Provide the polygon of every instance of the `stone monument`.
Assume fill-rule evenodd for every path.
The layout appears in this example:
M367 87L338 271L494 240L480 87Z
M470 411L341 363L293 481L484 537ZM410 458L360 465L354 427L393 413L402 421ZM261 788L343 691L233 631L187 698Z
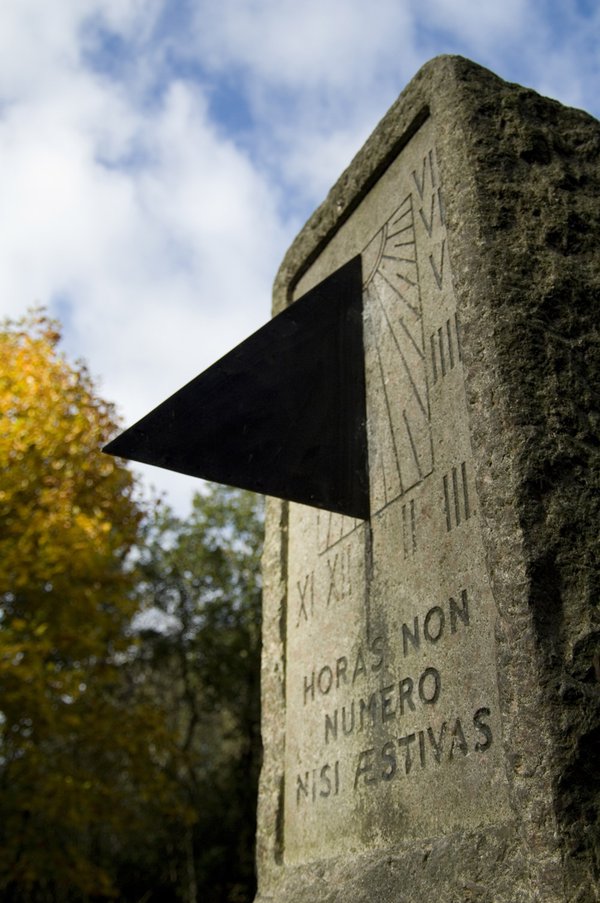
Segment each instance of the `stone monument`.
M598 579L595 554L599 531L600 125L594 118L502 80L460 57L440 57L427 64L411 82L291 246L275 281L274 310L279 313L359 254L362 268L366 408L370 517L366 520L270 498L264 559L263 766L260 791L258 841L259 903L429 903L433 900L520 903L598 900L600 779L598 768L599 732Z

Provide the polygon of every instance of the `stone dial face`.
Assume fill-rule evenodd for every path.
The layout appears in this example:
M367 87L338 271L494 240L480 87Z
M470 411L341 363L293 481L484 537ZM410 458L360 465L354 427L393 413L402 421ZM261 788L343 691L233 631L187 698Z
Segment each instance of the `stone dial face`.
M413 199L410 193L361 254L366 271L371 258L376 257L364 283L366 354L371 363L369 391L371 436L370 447L377 456L371 463L371 509L376 513L422 481L433 469L431 418L425 359L425 347L422 304L420 295Z
M371 515L370 523L291 504L287 548L286 727L284 810L284 854L287 862L299 862L486 823L493 809L495 822L508 815L506 778L503 769L493 630L496 616L481 539L461 357L460 334L449 262L443 200L431 122L426 122L334 237L297 286L297 297L360 251L362 257Z

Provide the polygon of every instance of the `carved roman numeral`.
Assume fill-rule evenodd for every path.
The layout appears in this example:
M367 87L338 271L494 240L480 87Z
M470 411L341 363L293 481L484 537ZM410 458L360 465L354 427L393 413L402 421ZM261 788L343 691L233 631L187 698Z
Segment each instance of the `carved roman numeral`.
M297 580L297 588L299 596L299 604L296 627L303 621L308 622L309 618L314 614L314 575L312 572L306 575L303 582Z
M461 359L461 353L457 321L456 317L446 319L446 323L430 335L430 346L433 378L434 384L448 374Z
M429 254L429 261L438 289L442 289L444 269L445 245L445 239L443 239L439 248L435 250L435 252Z
M472 511L469 493L466 463L462 462L460 466L453 467L451 471L443 476L443 497L446 526L448 532L470 518Z
M339 602L346 596L351 595L351 582L349 577L350 567L350 549L348 546L344 551L336 552L334 555L327 558L327 566L329 582L329 586L326 605L327 603L328 608L331 602Z
M412 555L416 552L417 548L416 517L415 501L412 500L408 503L402 505L403 550L405 559Z

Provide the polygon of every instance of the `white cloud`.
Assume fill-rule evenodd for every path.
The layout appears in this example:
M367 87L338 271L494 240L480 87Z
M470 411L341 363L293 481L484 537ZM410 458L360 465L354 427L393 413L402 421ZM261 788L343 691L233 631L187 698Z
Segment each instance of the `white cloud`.
M85 357L128 421L137 418L255 329L268 317L271 281L296 227L286 219L289 210L311 212L414 72L428 57L447 50L473 56L504 76L597 111L599 9L587 16L566 3L558 25L540 0L506 0L502 4L465 0L381 0L376 6L363 0L205 0L189 6L166 0L4 0L0 10L0 313L18 315L32 302L51 303L64 314L69 352ZM225 82L250 109L252 125L238 144L216 118L212 92ZM155 472L157 485L178 485L177 500L189 491L179 479ZM113 38L126 48L114 69L110 49Z
M437 34L444 33L458 39L466 46L470 46L476 54L487 53L492 48L503 46L508 41L521 40L526 37L529 27L533 24L531 0L502 0L502 2L486 2L486 0L411 0L411 5L421 27Z
M93 373L101 374L105 394L116 401L128 421L136 419L256 328L269 316L271 278L286 244L274 198L260 174L235 146L221 137L207 116L206 103L199 85L173 81L160 103L141 109L120 86L86 69L79 60L78 43L84 21L81 4L61 5L63 29L48 26L48 16L42 15L37 38L23 28L24 17L11 15L11 102L0 117L0 254L0 293L3 314L20 315L27 305L62 299L68 350L88 359ZM30 60L36 56L36 39L43 45L37 80L29 74L20 79L19 58ZM135 10L128 16L111 15L111 26L131 28ZM137 165L121 166L135 152ZM155 471L155 484L165 485L162 474Z
M390 39L392 33L396 39L395 54L409 49L414 25L408 4L391 0L380 0L375 6L359 0L305 0L301 4L294 0L222 0L218 3L203 2L196 7L194 41L206 64L215 69L245 68L254 78L266 80L275 85L306 89L317 88L319 92L334 89L345 93L361 80L373 81L373 70L391 65L395 45Z
M58 72L76 68L78 59L78 46L75 39L79 21L77 9L81 4L73 0L54 4L54 8L46 14L36 0L7 0L2 6L0 17L0 94L3 101L20 101L48 83L48 78Z
M12 137L3 150L0 183L6 214L0 221L0 239L5 263L0 272L0 296L13 299L14 310L33 300L45 302L56 292L74 300L68 326L91 365L105 374L105 384L117 390L112 373L118 373L130 392L135 385L140 406L148 408L160 385L173 389L182 378L188 379L236 340L268 316L270 280L283 246L272 196L258 175L234 147L219 139L206 119L205 103L185 85L172 86L161 109L147 118L130 114L129 121L119 102L109 104L102 122L115 124L110 137L117 157L133 135L152 162L132 171L108 168L98 161L97 146L108 144L82 123L94 98L95 85L80 97L85 112L77 123L72 121L72 98L64 92L62 109L56 104L15 110L0 128ZM144 413L130 402L125 404L127 416Z

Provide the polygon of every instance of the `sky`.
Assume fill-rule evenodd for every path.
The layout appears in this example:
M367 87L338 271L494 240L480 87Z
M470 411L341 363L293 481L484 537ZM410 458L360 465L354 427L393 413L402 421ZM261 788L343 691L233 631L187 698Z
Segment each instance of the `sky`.
M270 315L271 284L283 256L293 238L404 87L427 60L441 53L459 53L504 77L600 117L600 0L339 0L2 0L0 7L0 317L21 317L31 306L44 306L63 323L63 348L70 359L85 359L105 399L115 402L124 425L130 425L266 322ZM153 468L142 468L143 480L185 516L199 481Z

